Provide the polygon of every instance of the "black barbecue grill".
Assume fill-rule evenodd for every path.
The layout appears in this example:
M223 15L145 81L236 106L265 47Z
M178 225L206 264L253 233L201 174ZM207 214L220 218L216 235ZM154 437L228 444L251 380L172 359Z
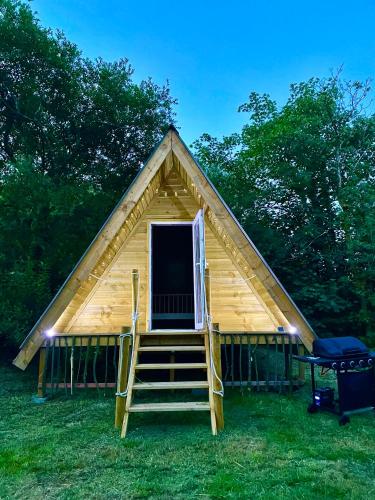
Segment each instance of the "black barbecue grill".
M353 412L374 409L375 405L375 352L370 352L366 346L355 337L341 337L339 338L319 339L313 341L313 356L293 356L298 360L309 363L311 367L312 401L308 408L308 412L326 411L340 415L340 425L344 425L349 422L349 414ZM338 398L334 399L334 389L327 387L317 387L315 379L315 366L328 370L332 370L336 373Z

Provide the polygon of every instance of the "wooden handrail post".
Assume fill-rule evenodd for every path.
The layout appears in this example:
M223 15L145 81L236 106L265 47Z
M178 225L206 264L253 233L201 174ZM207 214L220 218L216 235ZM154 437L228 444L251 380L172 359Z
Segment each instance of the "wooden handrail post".
M133 342L130 363L130 369L128 385L128 392L126 400L122 423L121 434L121 439L126 436L129 414L129 410L132 399L132 393L135 376L135 365L137 360L140 338L137 334L137 329L139 306L139 273L137 269L132 269L132 328Z
M137 330L137 317L135 316L138 312L139 306L138 302L139 294L139 274L137 269L132 269L132 328L127 327L127 329L123 328L123 334L133 330L133 342L132 349L135 350L135 342ZM129 348L131 339L127 337L123 339L123 353L121 366L119 365L119 372L118 376L120 393L126 390L128 383L128 368L130 360ZM127 396L123 397L117 396L116 399L115 427L121 427L123 424L126 407ZM133 351L130 355L133 356Z
M217 375L222 381L221 347L221 341L219 331L219 324L215 323L213 327L213 360ZM224 418L223 401L223 397L217 394L214 394L214 400L215 412L217 427L218 431L225 429L224 428ZM214 390L220 391L222 388L218 379L214 376L213 386Z
M118 368L118 388L119 392L123 392L126 390L128 379L129 353L130 347L130 338L126 336L123 340L123 344L122 363L119 357ZM124 415L125 409L126 397L116 396L115 421L115 427L117 428L121 427ZM131 329L129 326L122 328L122 333L129 333Z

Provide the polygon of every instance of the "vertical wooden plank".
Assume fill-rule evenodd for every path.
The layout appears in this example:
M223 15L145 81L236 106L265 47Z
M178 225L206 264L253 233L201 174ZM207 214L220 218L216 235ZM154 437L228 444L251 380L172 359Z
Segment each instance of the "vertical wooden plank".
M128 380L129 353L130 345L130 338L126 336L123 340L123 357L121 365L119 360L118 387L118 391L123 393L126 389ZM123 419L125 410L126 397L116 396L115 419L115 428L120 428L122 424ZM122 333L127 333L131 330L128 326L122 328Z
M214 323L213 328L216 332L213 332L213 357L214 365L218 376L222 381L221 347L220 337L219 333L219 324ZM214 394L214 402L217 430L219 431L224 429L224 420L223 399L220 395ZM214 390L221 391L221 386L219 382L215 376L214 378L213 385Z
M38 397L42 397L41 398L45 397L45 375L44 377L46 366L46 348L42 347L40 349L39 365L38 372L38 392L37 390Z

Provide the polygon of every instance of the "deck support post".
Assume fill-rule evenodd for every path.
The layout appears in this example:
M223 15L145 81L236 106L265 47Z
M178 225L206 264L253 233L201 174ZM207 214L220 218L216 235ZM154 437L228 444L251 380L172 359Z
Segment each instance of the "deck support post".
M222 381L221 347L221 341L219 331L219 324L215 323L213 326L213 359L217 375ZM214 394L214 403L216 420L217 426L217 430L220 431L224 429L224 420L223 399L220 395ZM213 387L214 390L221 390L221 386L218 380L214 376Z
M119 357L118 368L119 371L118 376L118 389L120 393L126 390L128 378L129 353L130 345L130 338L126 336L123 340L123 355L122 364ZM121 427L125 411L126 397L116 396L115 421L115 428L119 428ZM122 328L122 333L130 333L131 328L128 326Z
M45 380L46 360L46 348L41 346L40 351L39 359L38 376L38 387L37 394L38 398L45 398L46 396Z

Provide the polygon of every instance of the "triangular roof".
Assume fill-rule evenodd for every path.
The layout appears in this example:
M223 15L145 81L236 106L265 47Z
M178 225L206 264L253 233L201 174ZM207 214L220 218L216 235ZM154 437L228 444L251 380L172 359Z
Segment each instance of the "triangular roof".
M138 174L71 273L26 338L21 347L19 353L13 362L18 368L25 369L44 341L44 332L53 326L62 313L67 308L79 289L90 288L90 275L101 273L98 262L103 260L103 255L107 252L115 253L117 247L113 240L121 238L121 234L133 225L132 220L141 217L144 206L153 193L158 192L158 186L171 168L177 168L192 193L205 210L210 224L225 241L245 278L256 278L256 284L252 279L252 284L258 293L266 297L266 301L271 312L276 318L281 315L297 328L301 339L307 348L311 350L311 345L315 335L310 325L263 258L251 240L181 139L176 129L172 126Z

